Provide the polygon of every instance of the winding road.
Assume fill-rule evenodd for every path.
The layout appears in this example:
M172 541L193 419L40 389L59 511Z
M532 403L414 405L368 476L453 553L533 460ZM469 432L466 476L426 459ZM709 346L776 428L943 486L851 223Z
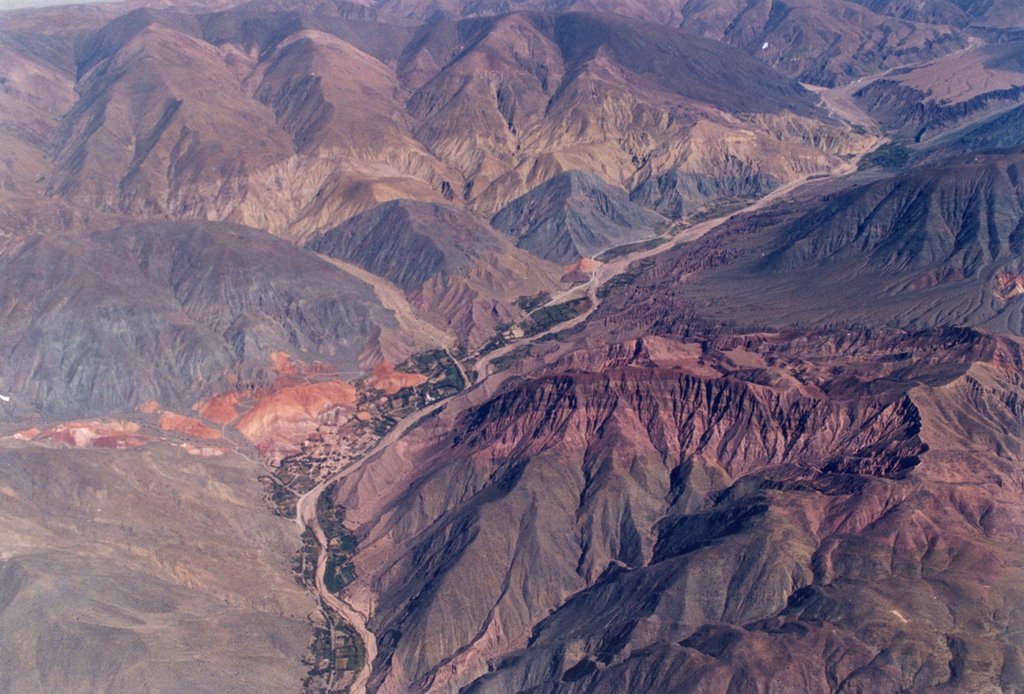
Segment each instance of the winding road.
M664 252L679 245L696 240L738 216L759 210L777 201L812 179L833 179L856 172L860 159L889 140L876 136L866 141L864 149L825 175L817 174L804 176L776 189L771 193L732 213L687 227L671 235L665 234L663 243L625 255L598 266L586 282L553 298L547 305L585 296L590 299L590 307L578 316L531 337L518 339L480 358L475 367L479 375L478 381L469 388L475 389L496 378L503 381L507 374L492 373L491 366L494 360L521 346L530 344L550 334L571 329L591 316L601 304L598 291L602 285L628 269L631 264ZM376 638L367 627L368 615L361 613L343 598L330 592L324 582L328 556L328 541L319 523L316 512L317 503L323 492L336 482L359 470L366 462L402 438L409 429L426 416L439 410L448 403L448 399L435 402L408 415L363 455L345 465L298 499L295 520L301 531L310 528L320 546L316 570L316 589L322 602L347 622L363 641L366 657L350 688L356 694L365 692L377 650ZM410 321L422 321L411 311L412 317L405 317ZM452 357L465 378L465 372L461 364ZM821 93L822 98L831 106L827 93ZM392 297L391 304L401 303ZM440 335L446 334L431 326ZM448 350L446 339L443 347Z

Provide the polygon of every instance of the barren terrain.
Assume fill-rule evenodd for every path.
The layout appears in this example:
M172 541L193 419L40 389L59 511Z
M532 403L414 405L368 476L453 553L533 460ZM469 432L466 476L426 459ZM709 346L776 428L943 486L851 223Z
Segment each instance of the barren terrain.
M0 12L0 691L134 691L475 692L1024 691L1024 473L1024 110L1023 13L1010 0L649 1L198 0L186 3L135 1Z

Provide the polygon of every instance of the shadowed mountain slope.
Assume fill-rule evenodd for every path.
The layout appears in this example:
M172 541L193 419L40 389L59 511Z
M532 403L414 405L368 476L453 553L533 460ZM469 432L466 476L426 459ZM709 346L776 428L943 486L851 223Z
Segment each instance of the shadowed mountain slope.
M215 45L232 44L244 47L247 51L255 48L262 54L270 53L292 34L307 31L314 31L332 35L383 62L393 64L416 28L406 23L392 23L383 18L369 6L343 0L297 0L293 2L279 2L275 0L253 0L222 10L198 15L204 38Z
M877 14L862 5L842 0L798 0L781 4L763 0L751 2L719 2L715 0L698 0L685 3L683 25L689 30L723 41L760 56L782 72L804 82L828 86L846 83L858 77L902 64L931 59L961 48L967 44L967 37L955 28L943 23L928 24Z
M648 25L613 15L576 14L548 15L526 13L428 25L409 45L397 69L404 84L415 91L408 103L418 138L460 172L468 188L454 190L480 210L495 212L509 201L567 169L584 171L631 190L654 177L677 171L697 173L716 178L733 175L736 159L751 169L782 180L825 164L822 154L837 155L855 136L830 129L812 94L765 68L761 63L716 44L676 30ZM780 138L788 143L784 153L779 147Z
M276 126L273 112L246 96L219 51L200 39L157 22L149 22L108 57L104 56L80 78L76 89L81 96L63 120L56 147L49 192L81 205L137 214L169 214L177 216L227 216L246 184L246 175L290 155L293 146ZM247 146L256 137L260 147Z
M713 689L716 682L778 682L807 691L1006 688L1021 670L1018 611L989 609L1019 603L1022 566L1019 492L1024 352L1019 339L946 326L970 322L1000 332L1021 334L1020 229L1023 209L1017 155L1004 152L822 184L754 215L737 217L699 241L681 245L634 272L583 325L529 350L497 391L472 391L343 481L334 496L360 540L353 600L374 606L368 626L378 641L371 690L570 691Z
M747 325L830 324L898 325L917 328L946 325L973 325L1016 334L1024 333L1024 317L1020 286L1024 197L1020 174L1020 153L1003 153L944 160L907 169L901 173L861 175L844 187L828 189L747 217L740 216L702 240L667 254L633 281L630 288L600 308L603 316L616 323L615 313L621 312L623 324L651 321L687 321L697 314Z
M947 130L1010 108L1024 100L1024 41L1018 40L980 47L932 61L912 69L898 70L854 92L854 99L878 120L886 130L917 141L929 139Z
M922 154L927 154L935 158L975 151L1024 151L1024 105L1020 105L996 116L991 117L946 137L937 138L929 147L922 150Z
M487 400L417 431L342 486L336 497L361 537L357 567L376 597L372 628L379 646L371 688L431 690L470 686L470 691L601 691L710 687L714 681L780 681L814 690L834 690L842 680L876 690L948 685L971 687L1006 682L1017 662L1011 646L1020 619L1014 610L996 615L983 606L992 585L998 604L1019 599L1021 512L1006 484L1017 477L1020 345L963 331L912 336L890 332L851 344L843 334L733 336L684 342L669 335L576 352ZM964 444L975 435L1007 444L1002 455L965 454ZM966 621L984 620L994 639L982 638ZM987 423L967 429L948 423L983 416ZM964 669L964 660L987 665Z
M521 312L514 304L518 298L556 289L554 278L560 274L560 269L515 248L507 238L470 213L446 206L408 201L391 201L356 216L310 241L307 247L317 252L353 263L393 283L403 290L424 315L439 318L462 340L477 343L490 337L497 326L517 318Z
M933 58L964 46L972 32L997 36L1020 26L1019 6L1012 0L827 0L798 0L781 4L769 1L705 0L632 2L628 0L426 0L386 0L375 5L383 12L402 18L422 18L439 9L452 16L501 14L510 10L612 12L648 22L680 27L687 31L727 43L770 62L792 76L816 83L843 82L878 69Z
M124 411L153 398L170 407L183 407L239 378L246 383L269 375L273 350L311 356L336 365L344 373L357 374L361 355L379 350L382 334L395 325L390 314L379 307L370 287L296 247L254 230L222 224L185 222L150 224L66 238L29 237L6 251L0 260L2 283L20 290L3 294L3 381L12 392L45 412Z
M1024 152L1020 147L1024 17L1013 0L252 0L134 1L0 14L0 690L22 691L587 692L1020 692L1024 674Z
M152 216L222 220L263 228L299 240L390 199L412 199L465 206L488 215L563 171L582 170L631 191L653 180L662 193L643 192L642 201L669 209L723 197L752 180L756 191L832 165L861 140L830 119L812 94L750 56L670 27L612 14L518 13L462 20L433 16L421 24L402 24L359 5L329 2L253 3L211 12L138 8L70 36L40 37L41 27L16 17L0 28L19 67L4 98L14 113L12 145L25 154L7 177L36 199L44 192L51 198L31 211L57 205L137 219ZM49 213L64 227L83 228L87 214ZM28 202L18 203L11 222L26 224ZM699 195L688 193L690 178L698 181Z
M611 247L651 237L666 220L630 201L624 191L614 188L593 175L575 171L560 174L511 203L494 216L491 224L514 237L517 246L554 262L568 264L582 257L593 257Z

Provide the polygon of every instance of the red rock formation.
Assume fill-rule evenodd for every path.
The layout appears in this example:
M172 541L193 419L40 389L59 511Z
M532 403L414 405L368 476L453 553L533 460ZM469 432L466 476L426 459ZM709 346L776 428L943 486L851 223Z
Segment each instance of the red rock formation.
M204 424L199 420L170 412L163 412L160 417L159 424L160 428L166 431L172 431L185 434L189 436L210 440L216 440L221 438L221 432L217 429Z
M360 0L204 0L198 4L139 1L0 13L0 416L7 437L0 458L0 688L24 691L92 689L209 691L294 690L310 664L306 689L418 692L1020 691L1024 675L1024 345L1024 179L1020 0ZM457 341L477 379L462 393L411 414L374 447L390 398L378 392L361 404L349 377L389 395L424 381L392 364ZM342 477L296 507L330 555L319 596L297 593L286 558L303 543L297 569L310 584L310 535L261 508L260 474L279 510L336 464ZM333 659L303 658L315 603L358 633L373 661L356 678ZM521 308L586 281L592 311L531 341ZM299 452L268 475L226 427L233 425L268 458ZM772 191L777 201L718 224L705 218ZM672 247L656 254L647 241L662 234ZM475 346L511 341L484 357Z
M154 439L140 434L140 425L134 422L119 420L91 420L62 423L46 429L33 438L41 440L52 440L75 448L109 448L122 449L140 447Z
M203 418L215 423L224 425L233 423L238 417L237 407L240 399L239 393L233 392L214 396L197 404L195 408Z
M292 363L291 356L284 352L272 352L270 356L274 370L278 373L285 376L290 375L297 375L299 371L298 367Z
M478 405L451 409L344 481L336 497L359 536L360 590L372 592L374 611L369 627L379 637L373 684L388 689L474 687L481 691L539 690L629 691L746 677L827 691L835 687L830 671L872 690L953 683L971 689L1001 682L1000 667L1014 667L1003 651L1019 618L992 613L987 601L1020 599L1022 516L1015 459L1023 451L1022 344L963 330L913 335L883 333L867 338L842 333L733 335L686 344L664 336L574 353ZM961 659L992 663L994 669L962 670ZM971 619L999 637L983 639Z
M227 454L230 450L222 447L197 446L187 443L182 443L181 446L189 455L203 457L218 457Z
M296 449L298 444L316 429L319 416L334 408L352 408L356 403L356 388L350 384L342 381L330 381L320 383L289 386L271 391L258 399L251 409L243 415L236 425L237 429L264 452L275 453Z
M400 372L395 370L394 366L391 362L383 361L375 367L370 378L367 382L368 387L383 391L386 395L392 395L404 388L415 387L427 381L426 377L420 374Z
M600 264L600 262L592 258L588 258L584 257L565 267L561 280L564 283L575 284L587 281Z

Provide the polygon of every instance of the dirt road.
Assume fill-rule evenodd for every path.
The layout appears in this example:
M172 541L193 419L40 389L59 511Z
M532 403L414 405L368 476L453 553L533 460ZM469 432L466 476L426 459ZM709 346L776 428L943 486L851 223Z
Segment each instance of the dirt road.
M664 242L650 248L624 255L596 268L588 281L554 299L560 302L585 295L590 298L590 307L578 316L533 336L516 340L482 357L475 366L480 378L471 388L500 385L507 375L491 373L491 366L494 360L521 346L530 344L549 334L570 329L586 320L601 305L598 291L603 284L627 270L632 263L657 255L681 244L696 240L737 216L759 210L777 201L806 183L812 176L805 176L778 188L771 193L732 213L696 224L664 238ZM364 615L339 596L328 591L323 580L327 562L327 540L316 516L316 506L321 495L329 486L358 470L376 455L396 442L412 427L426 416L445 406L449 400L441 400L414 412L401 420L364 455L348 464L298 499L296 510L296 521L301 530L310 527L320 545L317 562L316 587L322 601L344 619L363 641L367 658L349 690L357 694L364 692L371 673L372 664L377 652L376 638L366 626L369 615ZM830 172L826 178L837 178L855 172L861 158L888 140L876 136L862 151ZM397 308L404 312L408 304L391 295L386 302L381 295L382 302L390 308ZM431 331L409 308L410 316L402 316L411 323L415 321L425 334ZM437 337L446 334L431 325ZM466 373L456 359L464 378ZM381 287L387 293L388 287Z

